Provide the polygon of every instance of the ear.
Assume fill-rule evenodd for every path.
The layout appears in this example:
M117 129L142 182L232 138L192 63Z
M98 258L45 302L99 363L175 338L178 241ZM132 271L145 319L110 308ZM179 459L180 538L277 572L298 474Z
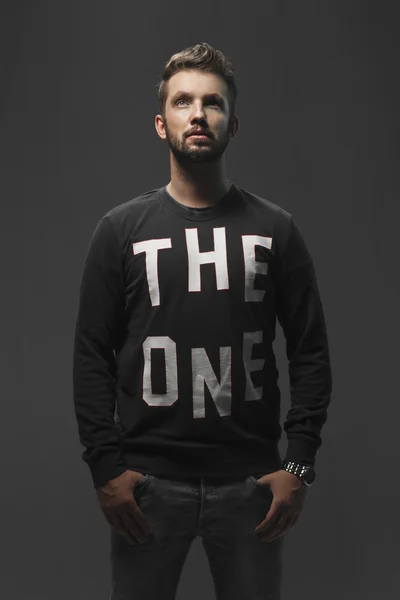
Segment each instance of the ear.
M229 129L232 136L232 137L235 136L239 128L239 120L237 116L233 116L230 120L230 124Z
M157 114L155 118L155 128L157 132L157 133L161 139L166 139L165 128L163 118L161 114Z

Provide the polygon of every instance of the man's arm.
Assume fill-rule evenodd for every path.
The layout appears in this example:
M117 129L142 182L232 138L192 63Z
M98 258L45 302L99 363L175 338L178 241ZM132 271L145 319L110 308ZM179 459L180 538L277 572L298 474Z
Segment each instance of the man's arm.
M292 217L288 235L282 257L279 262L277 278L277 315L286 339L286 353L289 363L289 369L291 404L284 425L288 440L288 445L285 460L306 464L314 466L317 451L322 442L320 434L327 417L327 412L332 389L332 378L326 324L316 279L314 264L300 231Z
M119 329L123 323L124 307L124 282L121 258L113 228L107 217L102 217L96 227L90 243L85 262L80 289L78 314L76 323L73 356L73 384L74 404L80 440L85 449L81 457L89 466L95 488L103 485L109 480L118 476L126 470L121 457L118 430L114 420L115 404L115 390L114 382L117 364L114 353Z

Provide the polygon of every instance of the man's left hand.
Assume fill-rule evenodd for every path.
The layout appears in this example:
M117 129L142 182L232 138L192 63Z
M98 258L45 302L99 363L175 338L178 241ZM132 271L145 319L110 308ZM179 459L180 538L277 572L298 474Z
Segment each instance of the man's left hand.
M302 510L307 490L307 488L300 480L297 476L284 470L281 470L265 475L256 481L264 485L269 485L273 494L273 500L270 508L265 518L254 530L259 536L262 542L269 542L278 538L288 531L296 522Z

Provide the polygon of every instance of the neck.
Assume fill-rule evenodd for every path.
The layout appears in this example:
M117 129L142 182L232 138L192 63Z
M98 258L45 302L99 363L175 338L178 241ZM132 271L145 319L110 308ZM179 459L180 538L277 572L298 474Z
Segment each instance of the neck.
M195 208L200 208L216 204L222 196L228 192L230 184L225 172L225 166L222 161L211 164L192 164L189 169L171 160L171 180L167 186L167 190L173 198L185 205Z

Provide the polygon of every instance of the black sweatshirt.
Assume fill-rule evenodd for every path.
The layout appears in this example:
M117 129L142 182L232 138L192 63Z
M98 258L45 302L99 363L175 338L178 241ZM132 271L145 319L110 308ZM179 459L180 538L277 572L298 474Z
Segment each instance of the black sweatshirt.
M312 259L293 216L275 204L231 183L229 191L213 206L194 209L176 201L163 185L113 208L98 221L87 252L80 289L73 355L73 380L74 404L84 461L88 464L95 488L129 469L170 478L184 476L246 476L279 470L283 465L277 444L281 436L279 375L273 349L277 317L283 329L289 368L291 406L283 426L289 443L284 459L314 466L330 401L332 381L326 325Z

